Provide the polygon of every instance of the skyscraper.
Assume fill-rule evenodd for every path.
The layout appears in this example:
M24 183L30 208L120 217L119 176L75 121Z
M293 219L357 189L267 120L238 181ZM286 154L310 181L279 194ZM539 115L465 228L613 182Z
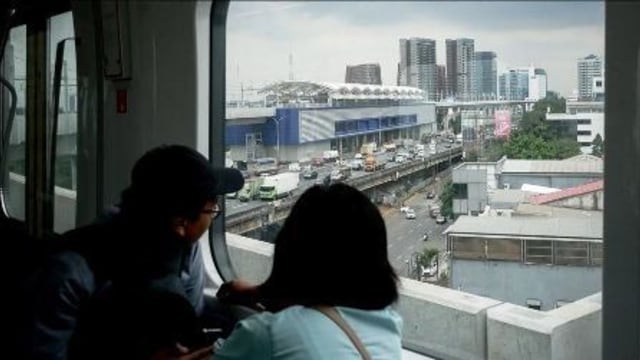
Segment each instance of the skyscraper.
M532 65L529 69L529 84L528 95L529 99L536 101L546 98L547 86L547 79L546 70L539 68L534 68Z
M481 98L489 99L495 97L497 94L497 68L496 53L491 51L480 51L475 53L475 90L477 95Z
M346 70L345 82L348 83L370 84L377 85L381 85L381 71L380 64L374 63L368 63L370 64L347 65Z
M592 100L592 91L593 77L603 76L603 66L601 58L598 56L592 54L583 58L579 58L577 62L578 80L578 84L579 100Z
M446 67L443 65L437 65L437 79L436 90L437 96L436 100L439 101L447 96L447 92L448 92L447 88Z
M517 68L515 69L508 69L505 73L500 75L500 96L507 100L523 100L529 96L529 68Z
M426 92L429 100L435 100L437 91L436 45L435 40L423 38L412 38L408 39L399 39L400 55L400 60L398 72L398 85L405 86L410 86L419 88Z
M474 40L466 38L453 39L446 39L447 69L447 78L452 95L461 100L471 100L475 95L474 79L475 67L475 59Z

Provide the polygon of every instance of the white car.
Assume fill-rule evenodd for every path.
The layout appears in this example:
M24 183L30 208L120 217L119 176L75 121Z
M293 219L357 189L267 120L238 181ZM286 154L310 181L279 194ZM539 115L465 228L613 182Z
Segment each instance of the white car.
M442 216L444 215L439 214L436 216L436 220L435 220L437 224L442 224L446 223L446 217Z
M408 206L403 206L400 208L400 212L402 213L406 213L409 209L410 210L412 209Z
M405 214L405 218L408 219L416 219L416 215L414 210L412 209L408 209Z

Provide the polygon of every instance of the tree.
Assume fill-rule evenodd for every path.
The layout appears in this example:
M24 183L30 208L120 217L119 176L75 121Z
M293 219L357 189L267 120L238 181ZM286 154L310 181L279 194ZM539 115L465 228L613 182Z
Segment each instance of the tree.
M473 149L469 149L465 154L465 156L464 160L467 162L473 162L478 161L478 154L477 150Z
M503 149L506 156L513 159L552 159L555 157L556 151L554 144L540 137L527 133L515 133L505 145Z
M440 211L442 215L451 218L453 215L452 206L452 202L454 195L454 189L452 181L448 181L444 186L440 195L441 203L441 209Z
M560 96L557 92L548 91L544 99L542 99L536 102L533 107L533 111L538 111L543 113L544 115L549 109L551 113L562 113L566 112L566 99Z
M564 159L581 154L580 145L575 139L559 138L554 141L555 150L555 154L554 158Z
M437 249L429 248L424 248L422 252L418 255L417 259L418 265L422 266L420 267L428 268L431 264L433 260L437 255L438 257L438 251Z
M601 135L598 133L594 139L592 143L592 155L600 157L603 157L604 153L604 140L603 140Z

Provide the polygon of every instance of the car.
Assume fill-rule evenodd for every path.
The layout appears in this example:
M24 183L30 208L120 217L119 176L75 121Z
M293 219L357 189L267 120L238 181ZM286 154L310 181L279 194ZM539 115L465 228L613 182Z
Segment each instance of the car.
M436 220L435 220L437 224L442 224L446 223L446 216L445 218L442 214L438 214L436 217Z
M435 197L435 193L433 191L429 191L426 196L427 199L434 199Z
M319 176L318 175L317 171L313 170L308 170L303 172L303 178L306 179L315 179Z
M412 209L408 206L403 206L400 208L400 212L402 213L406 213L409 209L410 210Z
M416 215L414 210L412 209L410 209L406 211L405 216L406 219L416 219Z

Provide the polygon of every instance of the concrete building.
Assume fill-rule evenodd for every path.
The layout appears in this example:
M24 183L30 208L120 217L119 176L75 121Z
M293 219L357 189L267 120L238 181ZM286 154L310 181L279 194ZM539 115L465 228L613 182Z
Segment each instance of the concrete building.
M457 215L464 214L480 213L484 211L486 206L497 207L491 201L492 196L506 196L515 197L524 195L514 193L494 195L501 189L526 191L530 194L539 193L545 193L574 187L601 180L603 176L603 163L602 159L588 155L582 155L563 160L522 160L502 158L496 162L466 162L455 167L452 171L452 180L454 188L453 207L453 213ZM493 198L499 203L510 203L503 198ZM572 196L577 194L569 192Z
M604 101L605 91L605 80L604 76L594 76L592 80L592 101Z
M572 114L552 113L546 113L546 119L554 129L563 129L559 131L567 130L567 134L571 137L571 133L575 128L575 138L580 144L580 149L583 154L591 154L592 150L593 141L599 133L603 141L605 137L604 116L604 112L580 112Z
M446 67L443 65L437 65L437 83L436 87L437 97L437 101L441 101L447 97L448 92L448 88L446 71Z
M593 78L603 76L603 61L599 56L591 54L583 58L579 58L577 61L577 73L578 83L579 99L580 101L593 100Z
M521 204L511 215L489 216L461 216L445 231L447 238L447 248L450 252L450 288L492 298L539 310L550 310L582 298L601 290L602 264L602 240L603 224L601 211L574 210L544 206Z
M370 64L347 65L346 69L345 82L348 83L366 84L377 85L382 85L381 76L381 71L380 64L376 63L368 63Z
M529 68L515 68L513 69L508 69L505 73L500 75L500 95L503 100L525 100L529 95Z
M418 88L422 90L426 93L428 100L433 101L437 100L437 76L436 53L436 44L435 40L423 38L412 38L408 39L399 39L400 56L400 60L398 72L398 86L409 86Z
M504 162L499 174L499 188L521 189L524 184L528 184L561 189L572 187L594 181L599 180L603 178L603 163L602 159L591 156L586 157L582 156L561 160L530 160L508 159Z
M475 53L474 40L466 38L460 38L456 39L445 39L447 62L447 78L449 82L451 95L457 99L465 101L473 99L475 95L474 79L475 69Z
M546 98L547 88L547 78L546 71L543 69L531 67L529 69L528 95L529 99L536 101Z
M380 144L400 139L420 139L423 134L430 134L436 132L435 115L435 103L424 103L424 92L417 88L390 86L286 81L266 87L263 91L270 107L253 109L227 109L226 143L230 148L232 160L251 161L256 158L266 156L279 158L284 161L308 161L327 150L337 150L341 152L355 152L364 143L375 142Z
M479 99L494 99L497 95L497 68L496 53L491 51L479 51L475 53L475 91Z

